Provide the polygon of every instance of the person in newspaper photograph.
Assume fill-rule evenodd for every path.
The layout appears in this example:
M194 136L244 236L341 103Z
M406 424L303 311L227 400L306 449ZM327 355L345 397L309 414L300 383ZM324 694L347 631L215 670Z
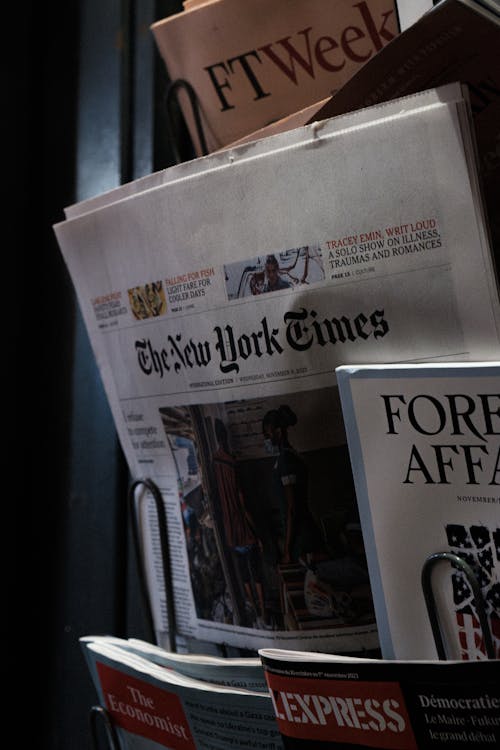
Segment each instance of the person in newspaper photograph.
M262 288L262 293L263 293L285 289L289 289L291 287L291 283L281 276L278 260L275 255L271 254L266 256L265 267L265 281Z
M271 252L263 256L225 265L226 288L229 300L248 296L252 296L290 289L306 284L310 284L325 280L325 275L321 250L319 246L310 245L291 249L280 252Z
M262 427L266 450L272 455L277 450L276 462L273 467L273 487L277 494L280 514L280 525L278 534L281 562L287 563L307 560L322 549L323 541L319 528L310 511L308 496L308 469L303 459L290 443L288 435L289 428L297 424L297 416L288 405L281 405L276 409L268 411L263 418Z
M273 467L273 491L276 495L279 509L279 525L276 536L279 549L279 570L285 578L297 562L305 572L303 592L305 607L308 615L320 617L336 617L342 620L356 618L355 597L370 598L370 588L360 524L352 521L352 515L344 510L342 523L336 528L331 527L328 539L319 525L325 520L314 518L311 508L315 507L318 513L318 504L310 497L311 485L307 463L290 443L289 430L297 425L298 417L288 404L282 404L277 408L266 412L262 421L262 430L267 451L277 455ZM291 617L291 610L285 602L284 608L292 627L296 625L297 615Z
M175 433L191 434L197 457L198 475L190 478L186 451L184 478L180 477L181 499L187 540L194 538L188 545L194 596L199 618L257 629L294 630L334 628L374 622L373 605L337 389L333 387L277 396L161 410L166 433L172 445Z
M221 418L215 418L214 426L218 447L211 458L222 518L223 534L227 547L231 551L245 591L247 608L258 616L248 624L263 627L267 626L267 616L264 599L262 580L261 562L262 544L255 532L253 520L248 511L238 477L237 462L229 448L227 428Z

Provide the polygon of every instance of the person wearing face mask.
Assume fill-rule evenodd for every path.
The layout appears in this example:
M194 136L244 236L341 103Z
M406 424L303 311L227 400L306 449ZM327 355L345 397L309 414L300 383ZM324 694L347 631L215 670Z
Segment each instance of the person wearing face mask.
M297 424L297 416L288 405L283 405L276 409L270 410L265 415L262 422L265 449L277 456L273 467L274 485L279 499L281 522L281 563L289 563L301 560L306 562L310 556L322 549L323 541L319 530L310 511L308 501L308 469L304 461L291 444L288 435L289 428Z

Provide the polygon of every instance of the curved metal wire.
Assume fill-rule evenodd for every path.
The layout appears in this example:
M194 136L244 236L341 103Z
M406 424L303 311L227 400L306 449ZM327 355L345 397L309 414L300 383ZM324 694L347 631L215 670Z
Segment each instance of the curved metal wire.
M176 619L169 546L167 521L164 503L161 493L156 484L148 478L134 480L129 487L128 498L130 516L140 582L145 606L152 634L152 640L155 641L155 634L154 622L148 590L144 561L142 553L138 519L139 515L135 497L135 492L138 487L142 486L150 492L154 499L159 531L163 570L163 576L166 599L169 647L172 652L176 652Z
M108 744L110 750L120 750L120 746L116 729L107 711L104 707L97 705L91 706L89 718L92 745L94 750L98 750L99 746L97 724L99 719L103 723Z
M439 659L446 660L446 651L440 625L432 584L432 573L437 564L443 561L449 562L453 567L457 568L465 575L473 593L476 610L484 639L487 656L491 659L495 659L495 651L483 598L477 578L471 566L459 556L450 552L442 552L431 555L424 564L421 577L422 586L428 614Z
M189 82L183 79L176 79L169 84L167 88L165 97L167 117L167 127L169 131L169 138L177 165L183 161L180 154L178 133L174 126L174 104L179 105L178 94L179 90L185 90L188 96L202 155L204 156L208 154L208 150L205 136L202 124L198 99L195 90Z

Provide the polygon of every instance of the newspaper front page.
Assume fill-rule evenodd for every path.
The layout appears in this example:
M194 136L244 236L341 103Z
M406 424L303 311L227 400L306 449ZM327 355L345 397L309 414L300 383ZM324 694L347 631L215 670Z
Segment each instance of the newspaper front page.
M253 649L267 646L353 653L378 647L378 636L334 369L341 364L498 358L498 293L470 154L463 152L470 136L467 113L454 86L321 123L192 162L179 178L101 205L54 226L58 241L72 278L132 476L152 478L161 491L167 512L177 629L182 636ZM168 626L157 520L152 497L139 504L144 557L158 643L165 646Z

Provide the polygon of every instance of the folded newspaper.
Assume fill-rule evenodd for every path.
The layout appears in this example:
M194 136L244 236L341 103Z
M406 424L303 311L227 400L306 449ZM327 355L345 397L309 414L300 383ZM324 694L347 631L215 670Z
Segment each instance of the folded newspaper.
M76 207L54 229L72 279L132 477L152 479L161 491L167 515L177 633L183 636L250 649L269 645L349 654L378 648L379 642L335 372L341 364L496 359L500 351L498 291L478 181L469 106L460 86L451 84L179 165ZM153 498L146 489L136 496L141 543L158 645L167 644L168 621L159 531Z
M101 706L106 710L123 750L156 750L161 747L177 750L230 750L237 748L252 748L256 750L282 750L283 744L277 725L272 702L268 689L261 692L215 684L189 677L173 668L166 668L115 644L89 640L83 646L86 660Z
M150 28L171 82L184 81L191 87L198 102L206 152L202 147L189 97L180 95L179 99L197 156L212 152L267 124L332 94L381 49L397 36L399 27L395 0L336 0L332 3L319 0L220 0L184 4L183 10L155 22Z
M285 747L300 750L358 747L392 750L436 750L444 748L480 748L500 746L500 683L498 679L500 664L498 660L465 662L447 661L398 661L359 659L274 649L260 649L260 654L273 700L274 709Z
M244 657L238 658L224 657L195 653L183 653L171 652L141 639L130 638L128 639L111 636L97 635L82 636L79 640L90 669L94 668L94 658L89 655L88 644L93 643L116 646L124 650L148 660L157 665L175 671L188 677L215 684L259 692L267 692L267 685L260 657Z

